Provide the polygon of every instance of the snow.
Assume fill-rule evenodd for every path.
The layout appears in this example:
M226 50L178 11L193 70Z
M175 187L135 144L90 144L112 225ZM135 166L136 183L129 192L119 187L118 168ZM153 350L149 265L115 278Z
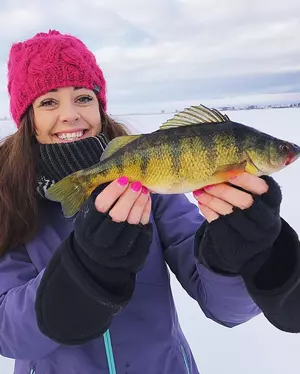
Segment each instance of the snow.
M282 332L273 327L262 315L241 326L232 329L228 329L206 319L196 303L188 296L174 277L172 277L172 286L181 324L195 356L201 374L221 373L240 374L272 374L294 374L298 367L299 343L299 336ZM300 109L278 109L239 111L230 111L226 112L231 119L252 126L276 136L300 144ZM299 189L298 180L300 172L300 160L273 176L282 187L283 195L281 214L294 228L298 232L300 232L298 193ZM156 130L159 125L171 115L133 116L118 118L141 132L148 132ZM13 360L0 358L0 374L13 373ZM0 122L0 138L16 129L8 122ZM189 193L189 200L194 201Z

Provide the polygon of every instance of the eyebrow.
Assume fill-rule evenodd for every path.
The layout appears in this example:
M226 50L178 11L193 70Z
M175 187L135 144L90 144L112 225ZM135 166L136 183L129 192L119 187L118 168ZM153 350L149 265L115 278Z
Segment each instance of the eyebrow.
M77 90L83 89L83 87L74 87L74 91ZM48 92L56 92L59 90L57 89L53 89Z

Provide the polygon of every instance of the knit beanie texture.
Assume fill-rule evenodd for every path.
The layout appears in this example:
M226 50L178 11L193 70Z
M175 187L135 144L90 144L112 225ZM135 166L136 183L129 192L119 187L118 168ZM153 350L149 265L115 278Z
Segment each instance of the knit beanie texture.
M74 36L63 34L55 30L51 30L47 33L38 33L33 38L12 45L9 56L8 67L8 90L10 98L10 109L12 117L18 128L23 115L31 104L39 97L54 89L72 86L90 89L95 92L105 111L107 106L106 91L106 83L101 69L97 64L94 54L86 47L84 43Z

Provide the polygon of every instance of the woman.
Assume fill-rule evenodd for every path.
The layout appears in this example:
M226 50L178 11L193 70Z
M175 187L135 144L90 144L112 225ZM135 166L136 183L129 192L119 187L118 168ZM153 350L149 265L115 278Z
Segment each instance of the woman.
M91 166L98 161L108 141L127 132L125 128L111 119L106 112L106 82L93 54L75 37L52 31L38 34L26 41L12 46L8 66L8 86L11 112L19 131L5 140L0 148L0 221L0 355L16 359L15 374L120 373L198 373L193 356L179 324L171 292L167 264L190 296L196 300L207 317L229 328L245 322L262 312L272 324L283 331L300 332L299 302L299 242L296 233L279 215L281 192L274 180L268 177L258 178L244 173L228 183L210 187L193 193L203 214L182 195L153 195L138 181L129 184L126 176L96 189L73 220L64 218L60 205L45 199L45 192L49 186L73 172Z

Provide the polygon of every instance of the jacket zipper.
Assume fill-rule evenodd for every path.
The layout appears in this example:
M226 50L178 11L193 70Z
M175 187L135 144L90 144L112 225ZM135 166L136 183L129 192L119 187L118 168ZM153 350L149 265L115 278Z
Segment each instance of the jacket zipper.
M104 333L103 337L105 346L106 355L109 369L109 374L117 374L115 363L114 356L112 348L111 338L110 334L110 330L109 329Z
M185 349L183 345L181 343L181 349L183 358L186 368L187 373L190 374L190 370L188 361Z
M30 367L30 371L29 374L36 374L35 365L35 363L31 363Z
M116 372L113 355L112 353L112 349L109 331L107 331L105 335L104 333L104 338L105 342L106 352L109 364L109 370L110 374L115 374ZM180 345L181 349L183 358L186 368L188 374L190 374L189 364L188 361L186 353L183 345L182 344ZM35 364L31 364L30 367L30 373L28 374L36 374L35 368ZM109 355L108 353L109 350Z

